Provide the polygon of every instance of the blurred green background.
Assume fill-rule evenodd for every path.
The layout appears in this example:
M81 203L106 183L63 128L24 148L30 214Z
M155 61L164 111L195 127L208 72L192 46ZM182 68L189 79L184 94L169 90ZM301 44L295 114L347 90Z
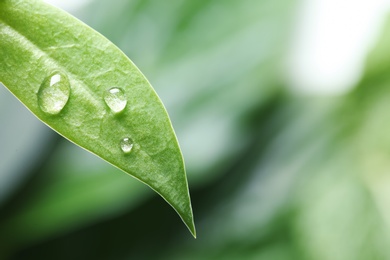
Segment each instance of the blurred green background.
M0 259L232 259L287 260L291 259L344 260L390 259L390 23L386 21L384 1L367 1L373 8L355 8L354 4L344 8L336 1L328 1L325 19L307 6L317 1L280 0L170 0L90 1L84 2L70 1L67 10L114 42L127 54L148 78L167 107L184 153L198 236L195 241L169 205L145 186L99 159L61 138L37 120L4 88L0 90ZM331 72L341 76L354 74L344 81ZM334 26L326 32L322 24ZM315 60L319 66L310 65L309 59ZM344 29L344 34L337 33L337 28ZM361 15L357 21L351 14ZM372 23L372 16L380 19ZM323 54L317 60L315 53ZM313 43L319 51L313 51Z

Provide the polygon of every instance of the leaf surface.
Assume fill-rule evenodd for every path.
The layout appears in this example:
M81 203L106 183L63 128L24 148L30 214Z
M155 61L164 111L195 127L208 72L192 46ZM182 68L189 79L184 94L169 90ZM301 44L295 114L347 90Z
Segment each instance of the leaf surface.
M145 183L162 196L178 213L191 232L195 237L195 231L186 175L180 148L165 108L150 84L138 69L120 50L104 37L67 13L39 1L0 1L0 81L33 113L41 120L60 134L74 143L95 154L113 165ZM124 91L119 98L113 91L108 99L105 99L111 89Z

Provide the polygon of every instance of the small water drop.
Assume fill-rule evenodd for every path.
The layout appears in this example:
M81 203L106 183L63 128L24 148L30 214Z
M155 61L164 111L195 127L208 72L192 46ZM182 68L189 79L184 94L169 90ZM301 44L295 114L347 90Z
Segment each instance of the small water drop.
M126 97L124 91L120 88L115 87L108 89L104 94L104 100L107 105L114 113L118 113L122 112L125 108L127 104L127 102Z
M120 143L121 150L126 154L130 153L131 152L133 147L133 143L132 139L125 137L127 138L123 138Z
M38 105L42 111L48 114L55 115L61 112L67 103L69 99L70 93L70 86L69 81L66 75L62 73L58 72L54 72L43 81L38 92Z

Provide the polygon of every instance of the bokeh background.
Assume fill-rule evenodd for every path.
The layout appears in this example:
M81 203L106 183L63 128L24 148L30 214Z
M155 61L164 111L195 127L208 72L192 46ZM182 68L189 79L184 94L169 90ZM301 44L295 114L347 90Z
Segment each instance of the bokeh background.
M172 208L147 187L59 136L35 118L4 88L0 89L0 259L168 259L345 260L390 259L390 39L389 0L198 0L194 1L176 0L85 0L81 1L49 1L73 14L115 43L128 55L148 78L167 107L184 154L198 235L195 241Z

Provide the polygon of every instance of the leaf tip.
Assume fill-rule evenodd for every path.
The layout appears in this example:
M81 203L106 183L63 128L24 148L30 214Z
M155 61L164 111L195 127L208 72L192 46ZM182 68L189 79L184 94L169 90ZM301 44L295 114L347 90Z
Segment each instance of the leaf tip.
M191 225L188 225L186 224L193 237L196 239L197 238L196 229L193 221L192 220Z

